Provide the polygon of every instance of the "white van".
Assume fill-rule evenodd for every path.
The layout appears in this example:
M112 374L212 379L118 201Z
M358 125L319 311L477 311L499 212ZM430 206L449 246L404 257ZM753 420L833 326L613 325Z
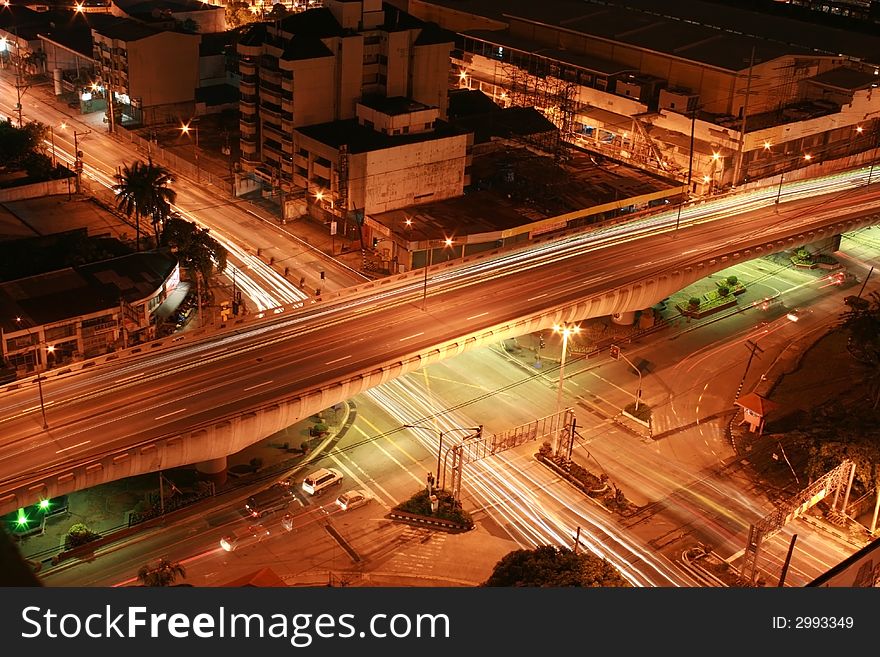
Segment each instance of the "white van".
M303 482L302 487L305 492L311 495L321 495L326 488L335 485L340 485L343 480L343 475L337 470L324 468L314 472L307 476Z

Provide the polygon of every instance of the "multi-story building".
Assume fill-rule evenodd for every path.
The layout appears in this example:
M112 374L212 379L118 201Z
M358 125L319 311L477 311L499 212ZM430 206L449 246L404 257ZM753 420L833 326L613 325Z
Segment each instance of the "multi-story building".
M696 193L800 168L805 175L836 167L850 167L870 159L880 135L880 94L876 93L880 39L869 34L852 34L782 17L756 17L741 9L700 1L677 5L655 0L587 0L583 2L510 0L502 7L490 0L473 0L465 5L455 0L391 0L419 17L459 31L453 62L458 72L456 86L482 90L503 105L535 106L558 125L566 138L579 146L692 184Z
M239 41L242 168L283 189L309 192L310 211L319 216L334 215L346 221L355 212L362 226L364 215L406 205L420 198L431 200L462 194L466 175L467 135L446 125L449 55L454 43L451 34L416 20L379 0L325 0L325 6L292 15L274 23L255 24Z
M39 371L77 359L95 356L151 338L155 335L154 312L179 282L179 266L176 259L157 253L138 253L103 261L49 272L0 284L0 355L7 365L22 372Z
M132 20L123 20L114 24L92 30L96 71L100 76L100 84L104 93L113 97L117 110L116 116L127 115L134 123L149 124L177 121L182 117L193 116L195 109L195 95L199 82L199 55L200 35L180 32L155 29Z

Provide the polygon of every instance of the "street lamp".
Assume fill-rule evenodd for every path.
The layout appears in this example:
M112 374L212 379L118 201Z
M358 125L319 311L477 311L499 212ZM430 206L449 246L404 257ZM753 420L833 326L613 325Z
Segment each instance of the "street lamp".
M83 153L79 150L78 143L79 137L91 134L91 130L81 131L73 130L74 144L74 166L76 185L76 191L79 195L81 191L81 180L83 168ZM60 125L60 129L67 129L68 125L63 121Z
M567 343L569 336L579 333L580 329L579 325L566 323L553 326L553 332L561 334L563 338L559 374L559 381L557 393L556 417L556 427L553 438L552 452L555 456L559 446L560 437L562 406L562 402L564 378L564 370L567 351Z
M39 369L37 369L37 381L42 419L42 426L45 431L49 428L46 416L45 409L44 398L42 388L42 377ZM22 326L22 317L16 317L15 320L20 328L24 328L30 338L32 334L29 329ZM37 356L35 359L35 368L39 367L39 363L38 363L40 350L38 345L36 352ZM47 349L47 353L50 354L54 352L54 346L50 345Z
M453 432L462 431L474 433L481 436L483 426L464 428L455 428L444 431L438 430L434 427L406 424L402 427L412 429L421 429L431 431L437 431L439 435L439 441L437 459L437 464L436 481L439 486L441 470L441 456L444 436Z
M432 240L425 234L423 230L419 229L419 231L425 239L426 243L426 252L424 269L423 290L423 311L427 313L427 293L428 269L433 263L433 253ZM454 243L452 238L447 237L444 241L444 248L451 248ZM413 222L410 217L405 220L406 229L413 229Z
M198 147L199 135L199 129L191 124L195 123L197 119L191 119L190 121L182 125L180 129L183 135L189 135L190 131L194 133L194 149L195 163L197 171L197 182L200 182L199 145Z
M641 397L642 395L642 371L637 367L624 355L619 347L615 345L611 345L611 355L613 359L621 358L635 370L639 378L639 382L638 387L635 404L635 411L638 411Z

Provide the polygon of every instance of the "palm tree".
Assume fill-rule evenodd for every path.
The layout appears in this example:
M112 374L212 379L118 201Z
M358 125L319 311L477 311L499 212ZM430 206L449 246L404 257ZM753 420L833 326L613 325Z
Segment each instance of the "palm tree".
M168 187L172 180L171 172L163 167L152 163L151 158L146 164L140 160L136 161L130 166L124 166L122 172L116 176L117 183L113 188L117 195L117 208L130 217L134 216L136 224L136 249L140 251L140 217L150 215L158 249L161 229L171 212L171 205L176 201L176 192Z
M137 578L144 586L153 587L161 587L173 585L177 578L185 579L186 575L185 569L180 562L172 562L162 557L155 565L145 564L138 572Z

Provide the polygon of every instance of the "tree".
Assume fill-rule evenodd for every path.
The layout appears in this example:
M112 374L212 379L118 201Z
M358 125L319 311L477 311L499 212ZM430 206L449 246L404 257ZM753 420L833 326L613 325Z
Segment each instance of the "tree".
M190 272L194 279L200 296L202 289L208 291L210 280L215 271L225 271L227 259L227 250L213 238L209 234L209 230L200 228L194 223L186 220L176 215L172 215L166 220L162 234L162 243L171 248L176 254L182 266Z
M137 576L138 580L145 586L150 587L159 587L172 586L178 578L185 579L186 573L184 566L179 562L173 562L161 557L156 564L146 564L139 569Z
M153 164L151 158L146 164L139 160L128 166L124 166L122 172L116 176L117 183L113 188L117 195L117 208L126 214L129 218L134 214L136 225L136 249L140 251L140 217L150 216L156 239L156 248L160 243L160 233L164 223L171 214L171 205L176 201L176 192L168 187L172 179L170 171L161 166Z
M288 15L288 11L284 4L278 3L273 5L272 9L267 16L270 20L278 20L283 18Z
M841 315L840 326L849 332L849 339L847 345L847 349L860 365L864 371L866 387L874 410L880 405L880 292L870 292L870 303L864 307L854 307Z
M497 563L492 574L483 585L489 587L503 586L524 587L626 587L630 586L615 567L605 560L589 552L576 553L569 549L546 545L530 550L517 550L509 553Z
M246 2L234 0L226 4L225 12L227 25L230 29L249 24L258 20L258 15L250 10L250 5Z

